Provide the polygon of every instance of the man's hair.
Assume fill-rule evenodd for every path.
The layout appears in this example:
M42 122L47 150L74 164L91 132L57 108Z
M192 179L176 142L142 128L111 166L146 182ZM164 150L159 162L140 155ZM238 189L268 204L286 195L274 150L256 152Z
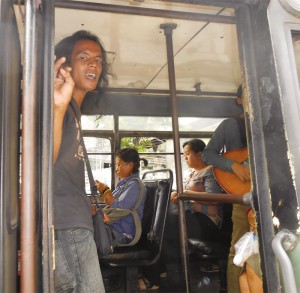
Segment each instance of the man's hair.
M192 151L196 153L201 152L205 149L206 145L202 140L198 139L194 139L187 141L183 143L183 148L188 145Z
M242 98L243 91L242 84L238 87L236 95L238 99L239 98Z
M109 67L107 61L107 54L105 49L102 43L98 37L90 32L84 30L80 30L69 36L61 40L55 47L55 55L57 59L62 57L66 57L65 65L70 67L71 61L71 55L75 46L78 41L85 40L89 40L94 42L101 48L102 52L102 71L97 85L97 89L99 92L108 85Z

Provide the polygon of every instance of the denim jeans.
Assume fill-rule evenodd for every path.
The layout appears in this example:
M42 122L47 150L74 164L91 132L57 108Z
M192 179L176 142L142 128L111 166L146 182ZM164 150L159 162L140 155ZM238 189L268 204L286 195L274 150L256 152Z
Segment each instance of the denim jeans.
M55 285L57 293L63 292L74 293L92 293L97 292L101 293L105 292L95 243L93 237L93 232L84 228L75 228L71 229L59 229L55 230L55 252L56 254L55 258L56 262L55 275Z

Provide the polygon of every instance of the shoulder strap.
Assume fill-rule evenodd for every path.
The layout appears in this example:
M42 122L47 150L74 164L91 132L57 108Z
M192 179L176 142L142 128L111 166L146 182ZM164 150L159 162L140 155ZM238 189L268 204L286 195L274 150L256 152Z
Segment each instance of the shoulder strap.
M128 183L133 180L137 180L139 184L140 190L139 197L134 207L134 208L130 209L134 211L138 209L140 205L142 200L144 197L145 191L145 187L141 179L139 178L134 178L128 181Z
M137 180L139 184L140 188L140 192L139 197L133 209L131 209L131 213L133 217L135 225L135 235L131 242L130 241L130 246L134 245L137 243L141 236L142 231L141 222L141 221L137 212L138 207L140 206L141 202L144 197L145 193L145 187L141 179L139 178L134 178L131 180Z
M90 164L87 152L82 133L80 118L81 114L79 110L79 108L75 100L72 97L70 104L75 115L76 119L77 122L79 126L80 138L80 142L82 146L84 155L84 158L88 175L89 179L91 193L95 200L95 201L97 208L101 208L99 204L98 203L98 196L99 196L97 187L95 183L94 178L92 173Z
M139 178L132 178L132 179L128 181L125 185L125 186L130 182L133 180L137 180L139 184L140 188L140 191L138 199L135 205L132 209L107 208L104 208L105 212L106 212L110 219L110 222L113 223L131 214L134 220L135 226L135 235L131 242L126 244L117 244L117 246L132 246L136 244L140 238L141 236L142 230L141 221L137 212L138 207L140 206L141 202L144 197L145 193L145 187L141 179Z
M131 214L133 217L135 225L135 235L131 242L126 244L117 244L117 246L132 246L136 244L139 240L141 236L142 230L141 222L138 214L136 210L129 210Z

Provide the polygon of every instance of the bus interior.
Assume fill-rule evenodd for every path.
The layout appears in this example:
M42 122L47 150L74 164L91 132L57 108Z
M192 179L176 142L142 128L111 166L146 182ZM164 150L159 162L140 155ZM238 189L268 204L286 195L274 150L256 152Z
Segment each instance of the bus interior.
M241 115L241 109L236 103L236 90L243 83L244 106L251 176L251 200L247 200L241 195L238 200L254 207L257 217L264 292L300 292L300 270L294 257L300 257L299 249L300 133L295 129L300 123L300 7L298 1L288 0L66 0L0 0L0 31L1 43L0 62L1 82L0 167L0 292L54 292L53 219L52 188L53 74L54 46L62 39L79 30L86 30L98 35L106 48L110 69L109 84L103 96L90 91L82 106L82 129L94 176L114 188L116 181L114 170L115 153L123 147L135 147L150 164L141 167L141 175L157 170L168 169L174 175L172 190L182 191L182 179L191 171L185 163L182 154L182 143L193 138L199 138L207 143L217 127L224 119ZM167 278L163 278L159 292L226 292L226 262L220 262L220 257L206 259L190 251L184 225L184 196L177 211L171 211L170 204L168 213L177 212L181 220L180 231L174 231L166 217L165 234L176 233L180 239L177 252L162 243L162 253L166 256ZM128 277L122 267L110 268L103 265L104 282L108 292L128 292ZM290 257L290 263L285 263L272 246L278 240ZM90 194L88 177L86 174L86 191ZM285 274L286 265L290 267L293 274ZM21 252L21 243L29 249Z

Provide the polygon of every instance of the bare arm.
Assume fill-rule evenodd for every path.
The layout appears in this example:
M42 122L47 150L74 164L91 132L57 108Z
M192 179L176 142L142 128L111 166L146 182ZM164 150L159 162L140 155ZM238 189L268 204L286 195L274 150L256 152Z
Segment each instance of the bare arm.
M66 59L64 56L55 62L54 69L54 140L53 159L53 163L55 163L59 153L61 142L62 136L63 122L66 111L72 97L74 86L74 82L72 78L70 73L71 69L70 67L62 68L62 66Z

